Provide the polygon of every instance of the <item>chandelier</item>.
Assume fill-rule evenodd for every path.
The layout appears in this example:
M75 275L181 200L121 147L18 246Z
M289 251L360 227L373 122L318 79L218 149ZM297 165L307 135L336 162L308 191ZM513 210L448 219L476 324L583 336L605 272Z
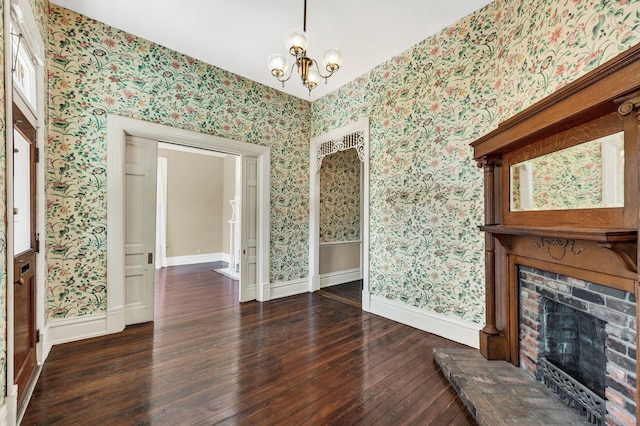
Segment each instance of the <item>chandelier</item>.
M304 9L303 30L297 29L292 29L287 32L285 36L285 44L290 53L295 59L294 65L289 68L289 64L287 58L280 54L273 54L268 57L268 67L274 77L284 85L291 77L293 73L293 69L296 68L304 86L308 88L310 96L312 90L316 87L323 77L326 85L327 80L332 74L338 70L343 60L343 54L338 48L328 48L324 53L322 61L325 69L328 74L323 76L316 60L308 57L306 51L308 43L308 39L306 31L306 18L307 2L304 0Z

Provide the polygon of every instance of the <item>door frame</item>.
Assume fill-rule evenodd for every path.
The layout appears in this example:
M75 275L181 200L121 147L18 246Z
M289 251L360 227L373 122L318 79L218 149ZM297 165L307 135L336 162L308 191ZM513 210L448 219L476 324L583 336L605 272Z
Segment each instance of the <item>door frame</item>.
M364 131L364 161L361 167L361 261L361 267L363 283L362 296L362 310L370 312L369 267L369 213L370 195L369 172L369 117L363 117L354 123L333 130L311 139L310 148L310 206L309 229L309 292L320 290L319 261L320 244L319 229L320 219L319 215L320 197L320 178L317 169L317 150L318 144L330 140L339 138L359 130Z
M35 59L36 110L30 113L35 114L36 148L40 149L40 154L44 157L45 132L44 128L45 106L45 75L44 66L45 52L44 43L32 10L29 0L12 0L4 4L4 43L5 59L4 63L5 79L5 114L6 172L5 181L7 197L6 271L7 292L6 307L7 330L6 365L6 403L0 410L0 424L15 424L21 414L17 412L17 387L14 382L15 368L14 361L14 321L13 287L14 275L13 259L15 254L13 248L13 225L12 216L8 213L13 211L13 116L12 109L14 101L23 104L19 97L14 98L11 53L11 37L9 23L11 19L11 5L17 5L21 13L18 24L23 37L22 42L27 44L31 53ZM43 245L36 255L36 330L45 330L45 309L44 305L45 285L45 251ZM42 157L36 164L36 231L44 242L45 230L45 184L44 161ZM40 366L46 357L44 339L36 343L37 362ZM39 374L39 369L27 393L27 398L35 385L35 381Z
M258 166L258 195L257 301L270 301L270 148L263 146L177 128L165 125L109 114L107 118L107 292L106 332L113 333L121 331L125 328L124 253L123 247L124 237L124 183L125 147L127 134L190 147L213 150L236 155L257 157Z

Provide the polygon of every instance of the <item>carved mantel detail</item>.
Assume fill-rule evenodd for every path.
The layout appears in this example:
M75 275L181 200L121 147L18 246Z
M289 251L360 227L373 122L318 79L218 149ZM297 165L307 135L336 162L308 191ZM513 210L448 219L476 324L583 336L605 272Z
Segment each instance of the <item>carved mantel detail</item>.
M483 168L494 168L499 167L502 165L502 161L500 157L495 157L485 156L482 160L477 162L477 167L482 169Z
M619 243L599 243L599 246L609 250L617 256L628 271L634 273L638 273L637 258L637 243Z
M567 253L567 249L569 249L569 252L574 255L578 255L582 253L585 249L575 249L575 241L557 238L550 238L540 237L540 242L534 242L535 246L540 249L547 248L548 255L553 259L559 261L563 259Z
M623 116L627 116L634 111L640 110L640 94L635 94L631 97L627 97L622 99L622 104L618 108L618 113Z

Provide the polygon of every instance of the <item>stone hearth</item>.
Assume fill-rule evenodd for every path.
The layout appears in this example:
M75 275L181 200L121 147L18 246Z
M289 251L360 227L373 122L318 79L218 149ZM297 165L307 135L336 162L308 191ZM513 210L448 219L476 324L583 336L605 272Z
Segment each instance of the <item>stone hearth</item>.
M487 361L476 349L434 349L434 359L460 396L463 402L480 426L496 426L516 424L520 426L541 425L559 425L566 426L591 424L586 422L575 412L571 410L542 384L535 381L524 371L504 361Z

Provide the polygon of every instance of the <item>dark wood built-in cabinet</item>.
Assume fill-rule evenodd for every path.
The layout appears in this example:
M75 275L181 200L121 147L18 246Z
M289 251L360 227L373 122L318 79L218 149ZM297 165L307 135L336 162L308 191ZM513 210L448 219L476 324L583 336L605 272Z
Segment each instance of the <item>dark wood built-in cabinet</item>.
M518 366L519 325L518 265L525 265L629 292L638 299L638 254L637 245L640 216L638 205L640 173L638 169L640 124L640 44L622 54L503 123L495 130L472 143L478 166L484 168L485 184L485 225L480 228L485 234L486 310L486 325L480 333L480 351L486 359L506 360ZM511 205L512 193L510 171L514 165L596 139L623 131L624 159L623 206L615 207L517 211ZM636 307L636 326L639 317Z

